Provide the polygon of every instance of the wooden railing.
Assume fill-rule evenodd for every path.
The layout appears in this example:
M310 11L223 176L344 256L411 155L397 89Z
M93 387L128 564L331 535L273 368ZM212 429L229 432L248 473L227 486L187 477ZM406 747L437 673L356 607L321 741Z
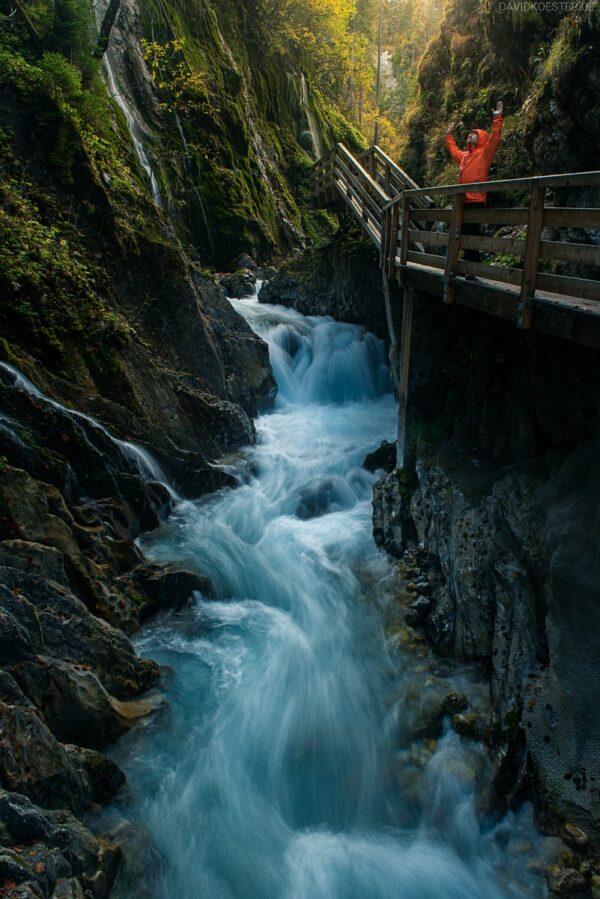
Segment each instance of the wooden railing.
M380 263L390 278L405 283L410 270L425 266L439 271L443 281L444 302L453 302L458 277L468 275L511 286L519 293L517 324L523 328L530 328L536 291L600 302L600 245L567 240L542 238L544 229L600 229L600 208L548 206L548 192L570 188L600 188L600 171L418 189L410 177L376 146L356 158L340 143L313 167L313 195L317 203L323 204L341 197L380 250ZM504 192L517 192L528 199L527 205L516 207L491 206L471 209L465 202L465 192L486 191L491 200ZM557 274L539 268L553 262L591 266L593 276L580 277L576 274ZM461 233L464 223L475 223L490 230L508 225L513 233L506 235L466 235ZM461 259L460 254L463 249L477 250L490 258L479 263ZM435 208L434 201L441 197L451 201L445 208ZM509 262L497 257L515 257Z

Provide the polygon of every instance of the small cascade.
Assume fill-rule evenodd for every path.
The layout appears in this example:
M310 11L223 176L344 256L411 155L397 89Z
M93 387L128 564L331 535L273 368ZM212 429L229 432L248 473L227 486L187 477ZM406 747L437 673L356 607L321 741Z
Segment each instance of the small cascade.
M146 138L132 109L124 93L120 88L114 68L110 58L110 50L104 54L104 69L109 90L112 97L117 103L124 114L134 148L142 169L150 181L151 190L154 201L159 208L165 208L157 176L152 163L145 148L144 142Z
M157 206L162 209L164 205L158 177L151 160L145 148L147 137L141 125L140 120L121 85L120 85L113 59L113 50L109 47L103 55L103 68L108 88L111 96L123 112L132 142L141 167L150 182L152 197ZM97 27L100 28L105 12L106 4L99 0L95 0L92 5Z
M319 159L324 155L326 150L316 118L311 105L309 87L304 74L300 75L300 98L307 120L315 151L315 158Z
M117 438L103 425L94 418L86 413L69 408L44 394L34 383L15 367L4 361L0 361L0 368L11 375L15 386L40 402L51 407L80 426L83 422L85 426L82 430L83 435L87 442L94 446L93 435L94 431L99 432L119 449L129 468L131 464L138 475L147 482L155 482L161 484L168 493L172 501L176 503L180 501L179 495L170 483L166 474L158 462L149 451L135 443ZM2 420L6 429L10 426L9 420L4 416Z

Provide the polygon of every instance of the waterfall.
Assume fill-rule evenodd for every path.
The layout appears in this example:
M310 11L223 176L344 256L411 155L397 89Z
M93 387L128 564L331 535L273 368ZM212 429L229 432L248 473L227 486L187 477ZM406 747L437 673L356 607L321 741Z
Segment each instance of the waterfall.
M326 148L323 142L318 124L311 105L309 89L305 76L301 73L300 80L300 96L302 105L305 112L316 155L314 158L319 159L325 154Z
M542 845L533 827L530 808L494 827L478 813L478 794L488 775L483 748L449 731L440 741L404 741L399 720L409 707L407 685L415 685L417 703L426 691L426 658L410 652L388 653L381 612L392 599L391 565L373 545L371 518L372 475L360 466L362 458L383 438L394 438L395 414L383 344L360 328L258 303L256 296L230 302L266 341L280 389L274 410L257 420L258 444L247 449L238 463L241 485L180 508L141 544L153 561L176 561L210 576L217 596L147 626L137 641L138 650L168 667L170 712L153 727L132 732L117 748L117 759L126 769L131 792L107 813L113 825L123 814L149 828L164 861L133 888L124 866L115 897L145 896L154 899L294 899L520 899L544 896L544 884L529 864Z
M83 435L87 442L94 446L93 431L99 432L118 448L128 467L132 465L134 469L145 481L160 483L167 491L173 502L179 502L180 497L170 483L166 474L158 462L149 451L133 442L121 440L113 435L107 428L94 418L86 413L67 407L43 393L33 382L17 369L8 363L0 360L0 369L6 372L12 377L14 386L43 404L51 407L67 418L79 425L84 424ZM9 421L4 417L4 422Z
M110 46L103 55L103 69L107 85L111 96L123 112L134 149L141 167L149 181L153 199L157 206L162 209L164 205L158 177L151 159L146 150L145 145L147 138L141 123L141 118L130 101L125 90L120 83L113 60L114 52ZM100 28L105 11L106 4L101 0L97 0L92 4L97 27Z

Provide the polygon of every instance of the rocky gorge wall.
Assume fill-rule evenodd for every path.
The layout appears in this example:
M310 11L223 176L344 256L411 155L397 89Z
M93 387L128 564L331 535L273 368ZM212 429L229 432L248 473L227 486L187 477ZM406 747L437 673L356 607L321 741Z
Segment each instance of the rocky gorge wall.
M444 306L428 295L417 295L411 376L409 428L414 465L382 476L374 491L374 529L376 540L401 562L404 577L422 594L406 618L441 654L479 665L489 679L493 716L481 728L496 764L493 805L509 806L523 796L533 796L541 826L551 832L566 831L567 841L578 849L598 849L600 731L594 709L598 685L598 634L600 627L599 499L600 489L598 410L600 367L597 352L536 332L523 335L510 324L471 310ZM590 865L577 852L553 885L558 895L569 895L567 880L578 890L590 890Z
M210 596L211 585L204 578L171 567L147 565L134 540L160 524L177 496L195 497L233 482L214 460L256 439L252 417L272 403L276 390L265 345L232 309L216 279L181 242L181 230L164 204L161 208L135 143L141 139L91 66L85 79L59 54L36 55L20 35L0 31L0 507L0 889L7 897L108 897L125 843L136 839L133 833L94 835L82 822L124 784L124 773L104 753L109 744L160 704L158 667L136 655L129 637L157 610L185 605L196 591ZM140 103L160 115L160 104L150 92Z

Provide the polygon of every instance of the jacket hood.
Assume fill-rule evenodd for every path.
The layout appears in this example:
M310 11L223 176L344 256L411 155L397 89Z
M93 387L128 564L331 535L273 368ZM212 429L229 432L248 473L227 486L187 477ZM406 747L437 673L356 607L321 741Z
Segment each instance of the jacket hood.
M479 140L475 148L476 149L485 147L489 140L489 136L487 132L482 129L476 128L471 130L475 132L479 135ZM473 145L469 143L467 146L469 151L473 151Z

